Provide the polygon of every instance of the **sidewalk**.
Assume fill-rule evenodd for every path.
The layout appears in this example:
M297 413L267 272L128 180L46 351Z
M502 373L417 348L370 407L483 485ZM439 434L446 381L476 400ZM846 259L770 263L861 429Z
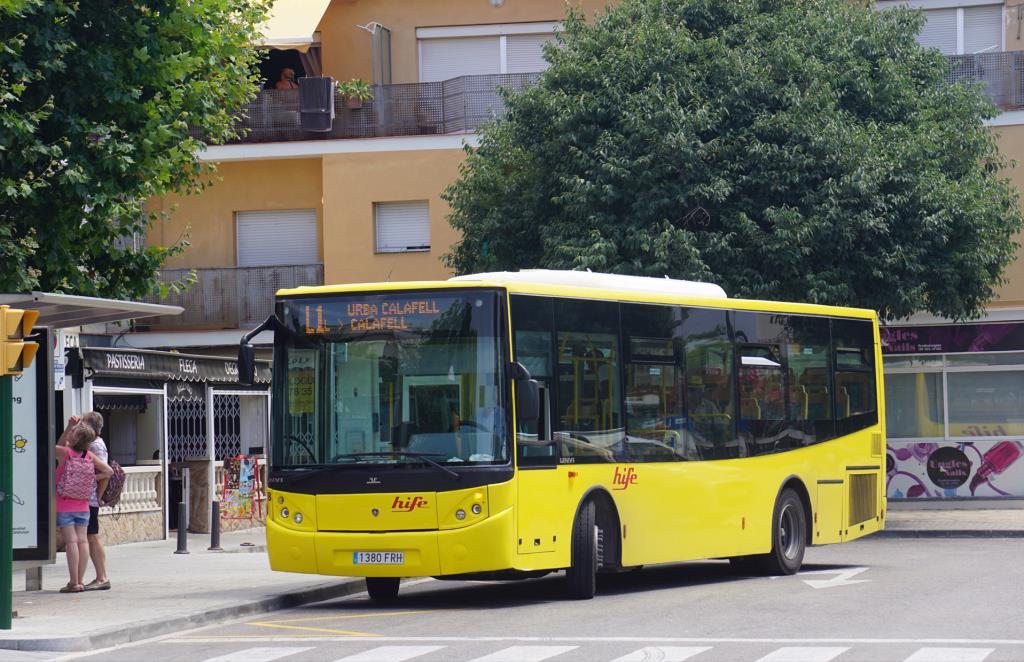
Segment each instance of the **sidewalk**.
M113 590L71 594L57 593L68 579L63 553L58 556L58 564L43 567L43 591L24 592L24 572L15 572L14 608L18 613L11 631L0 631L0 648L30 651L82 651L144 639L179 630L365 591L363 580L271 572L268 566L262 528L222 535L223 552L208 552L209 535L189 535L189 555L175 555L176 540L119 545L106 548ZM890 501L886 530L878 535L893 537L1024 537L1024 500L972 501Z
M25 592L24 572L15 571L13 605L17 615L9 631L0 630L0 648L33 651L83 651L144 639L191 627L337 597L366 590L363 580L274 572L268 568L263 528L221 535L222 552L209 552L210 535L189 535L188 555L175 555L176 539L106 547L112 590L60 595L59 589L67 583L67 568L64 554L58 554L56 565L43 566L43 591ZM91 565L85 581L94 578Z

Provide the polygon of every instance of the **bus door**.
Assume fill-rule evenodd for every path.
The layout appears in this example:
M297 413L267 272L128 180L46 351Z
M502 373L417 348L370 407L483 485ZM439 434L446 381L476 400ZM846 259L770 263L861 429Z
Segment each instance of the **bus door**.
M517 511L517 549L519 554L528 554L552 552L558 548L558 527L560 523L559 509L553 504L564 503L568 494L568 478L558 468L558 445L552 438L550 422L551 418L551 392L549 383L541 378L539 391L540 399L540 416L536 423L520 424L517 432L518 488Z

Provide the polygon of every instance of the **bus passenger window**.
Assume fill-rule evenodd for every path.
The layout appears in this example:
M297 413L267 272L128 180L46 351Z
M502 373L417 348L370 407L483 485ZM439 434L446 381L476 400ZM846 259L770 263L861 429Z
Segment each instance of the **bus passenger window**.
M539 385L540 415L536 422L521 420L517 415L516 443L519 465L524 467L533 466L550 466L556 462L557 448L551 433L551 385L554 368L553 302L551 298L521 295L512 295L510 308L513 331L513 351L516 360L524 365Z
M823 318L791 316L790 321L790 342L784 347L789 375L789 420L800 445L809 445L834 437L833 410L832 412L829 358L829 321Z
M738 370L740 413L739 434L741 446L740 454L755 455L790 448L790 439L786 425L785 398L783 387L784 379L784 370L778 346L765 346L740 345L738 350L740 354Z
M835 414L838 434L849 434L877 423L877 396L874 386L874 347L871 321L865 320L846 320L832 319L832 342L834 362Z
M729 335L726 311L689 308L684 310L683 321L687 415L690 434L700 459L708 460L739 456L734 417L735 407L733 389L733 350Z

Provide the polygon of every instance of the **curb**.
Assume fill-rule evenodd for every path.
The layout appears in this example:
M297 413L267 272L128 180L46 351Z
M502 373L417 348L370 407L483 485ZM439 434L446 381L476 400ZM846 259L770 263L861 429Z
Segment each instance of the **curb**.
M213 624L241 616L260 614L354 594L366 591L363 578L347 578L350 580L331 585L320 586L292 593L287 593L233 606L215 608L202 612L156 621L144 621L113 629L86 634L63 637L48 637L0 638L0 650L75 652L88 651L148 639L162 635Z
M939 538L1024 538L1024 530L1017 529L894 529L886 529L874 533L871 537L898 538L928 538L932 539Z

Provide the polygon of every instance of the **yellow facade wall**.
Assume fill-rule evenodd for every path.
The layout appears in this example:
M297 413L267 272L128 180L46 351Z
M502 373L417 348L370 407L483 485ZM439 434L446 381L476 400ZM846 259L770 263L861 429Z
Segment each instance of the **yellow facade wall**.
M190 245L183 254L167 261L166 268L236 266L236 239L234 214L240 211L299 209L316 209L320 236L323 236L322 171L320 158L221 163L218 167L213 185L198 195L184 196L168 196L151 200L149 206L151 210L171 211L170 221L156 223L148 234L149 245L170 245L187 236Z
M1008 282L997 290L997 300L990 304L991 308L1024 306L1024 249L1018 247L1016 260L1007 267L1003 275ZM999 146L1003 154L1009 158L1020 161L1024 151L1024 125L997 127L995 130ZM1018 165L1006 173L1018 191L1024 192L1024 167ZM1016 242L1024 244L1024 237L1016 236Z
M392 83L418 82L419 59L415 28L426 27L553 21L560 21L565 17L566 3L562 0L507 0L497 9L487 0L350 0L333 0L319 25L323 73L341 80L356 78L371 80L371 35L357 26L375 21L391 29ZM603 0L570 0L569 4L579 8L589 17L610 3Z
M439 259L457 239L457 234L447 223L448 206L439 198L444 188L456 179L459 165L464 158L464 151L457 149L326 155L323 159L324 218L323 247L326 284L389 280L418 280L447 278L449 273ZM375 253L374 203L427 200L429 208L431 250L423 252L393 253Z

